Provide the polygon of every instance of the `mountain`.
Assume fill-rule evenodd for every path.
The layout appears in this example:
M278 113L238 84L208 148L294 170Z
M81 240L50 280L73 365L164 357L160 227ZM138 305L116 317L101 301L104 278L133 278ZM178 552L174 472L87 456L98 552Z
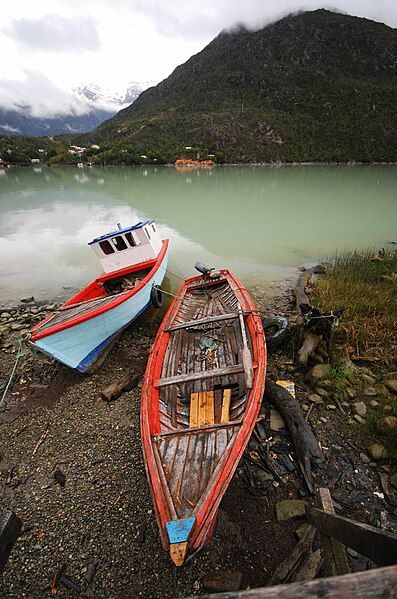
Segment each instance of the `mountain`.
M186 145L203 155L214 154L218 161L385 161L397 159L396 83L397 55L397 30L378 22L321 9L314 11L290 15L255 32L239 25L230 31L223 31L199 53L177 68L167 79L143 92L135 102L102 124L91 133L78 139L112 146L113 152L106 155L108 161L123 161L128 151L134 155L157 156L161 160L172 160L186 152Z
M70 107L70 114L64 114L54 115L52 109L50 112L51 116L43 117L33 116L34 112L30 105L21 106L19 110L7 110L0 107L0 134L6 135L10 134L32 136L47 136L87 132L95 128L122 108L132 103L149 84L140 84L132 81L125 90L116 94L108 90L105 90L94 84L80 86L73 89Z

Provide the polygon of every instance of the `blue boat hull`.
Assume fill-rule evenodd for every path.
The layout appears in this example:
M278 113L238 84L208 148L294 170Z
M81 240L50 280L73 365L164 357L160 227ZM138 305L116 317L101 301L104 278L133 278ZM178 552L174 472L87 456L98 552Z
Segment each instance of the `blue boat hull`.
M151 280L137 293L118 306L106 312L74 326L48 336L33 343L44 353L81 372L85 372L93 365L112 342L121 334L123 330L145 311L151 303L151 292L153 285L161 285L164 278L168 262L168 252L166 252L160 266L154 274Z

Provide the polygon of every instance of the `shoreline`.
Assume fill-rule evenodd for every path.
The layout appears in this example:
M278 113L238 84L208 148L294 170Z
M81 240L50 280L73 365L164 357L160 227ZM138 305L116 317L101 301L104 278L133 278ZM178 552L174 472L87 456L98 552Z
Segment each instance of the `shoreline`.
M0 435L3 440L0 459L0 502L12 507L23 520L24 532L14 548L0 586L8 598L40 599L47 593L54 574L63 563L67 563L67 574L82 588L82 597L114 599L125 594L167 598L196 595L206 591L206 578L219 569L227 568L242 573L242 588L264 586L277 565L286 558L296 543L296 531L302 523L301 518L278 522L275 513L275 505L290 498L311 501L297 467L288 432L284 427L273 428L273 408L263 402L261 421L272 444L272 454L281 472L279 480L242 460L221 504L217 527L212 541L180 570L176 569L161 546L141 454L139 425L140 386L109 404L100 397L101 390L131 370L141 376L162 314L149 311L126 330L99 370L91 375L82 375L28 347L18 367L14 383L7 396L9 409L0 412ZM381 385L367 368L361 368L360 382L348 384L352 398L342 401L340 410L326 378L309 384L305 372L296 367L294 342L269 354L268 373L274 379L288 379L295 384L296 396L326 454L327 468L316 473L316 485L331 487L334 500L343 507L343 514L374 525L393 526L393 506L378 480L383 467L368 451L354 427L358 425L351 412L365 389ZM2 388L15 360L19 336L28 324L54 308L54 302L41 305L25 304L19 307L20 319L12 322L21 326L1 338L0 367ZM258 308L263 315L286 315L293 323L296 313L290 289L278 290L271 301L256 299ZM352 570L357 571L374 567L369 561L353 552L347 554ZM252 490L246 478L247 466L257 486ZM256 440L252 437L248 450L257 451ZM70 596L61 586L58 591L60 599ZM58 482L57 470L66 478L63 485ZM86 574L89 569L96 574L88 583Z
M242 162L214 163L213 166L201 169L201 167L181 169L182 172L197 170L209 171L216 167L232 167L236 166L259 167L311 166L380 166L397 166L397 160L385 162L380 161L368 162L351 161L345 162ZM68 163L60 164L43 163L31 164L18 163L12 164L0 164L0 168L9 169L14 167L21 168L34 168L49 167L53 168L72 167L81 169L98 167L102 168L115 167L139 168L146 167L175 167L175 163L151 163L132 164L120 163L98 164L84 164L83 168L75 164Z

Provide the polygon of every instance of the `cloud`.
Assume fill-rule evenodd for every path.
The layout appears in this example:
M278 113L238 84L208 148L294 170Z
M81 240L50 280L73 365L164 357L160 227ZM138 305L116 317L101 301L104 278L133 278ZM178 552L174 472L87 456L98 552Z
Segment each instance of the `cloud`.
M53 14L48 14L38 19L24 19L12 20L10 25L7 29L3 29L3 33L9 36L23 48L34 52L39 51L61 53L71 53L85 51L95 51L100 49L101 45L99 36L95 20L91 16L74 18L68 18Z
M5 131L9 133L21 133L20 129L7 124L0 124L0 130Z
M61 115L68 115L72 114L77 115L87 114L90 110L90 102L77 98L72 94L59 88L44 75L40 73L31 71L25 71L25 78L21 80L4 80L0 81L0 107L6 110L12 110L35 117L49 117Z

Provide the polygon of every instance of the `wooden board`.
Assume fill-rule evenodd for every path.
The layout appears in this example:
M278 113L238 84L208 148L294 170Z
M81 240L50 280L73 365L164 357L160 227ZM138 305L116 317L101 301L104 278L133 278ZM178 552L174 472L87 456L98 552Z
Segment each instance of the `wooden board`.
M229 422L230 418L230 414L231 394L231 389L225 389L223 393L222 409L221 416L221 422L223 423L225 422Z

